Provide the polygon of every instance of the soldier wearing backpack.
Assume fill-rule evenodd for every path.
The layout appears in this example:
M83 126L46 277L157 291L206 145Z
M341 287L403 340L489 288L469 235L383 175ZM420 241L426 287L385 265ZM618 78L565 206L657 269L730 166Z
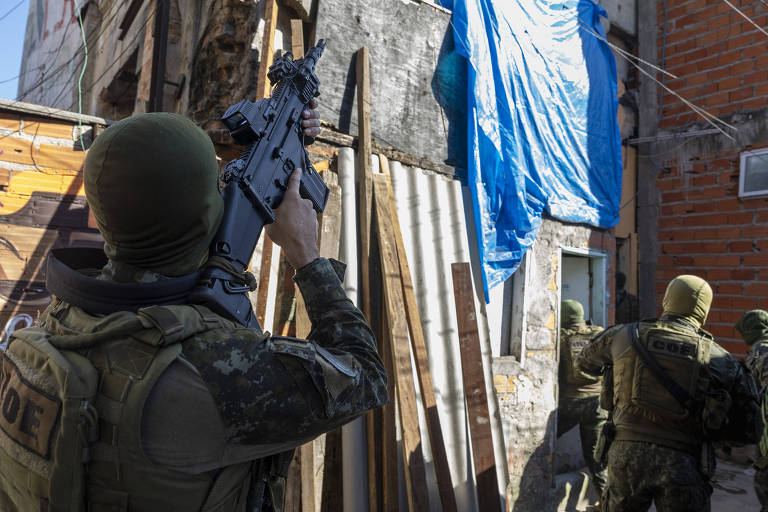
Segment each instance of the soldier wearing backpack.
M768 424L768 414L765 394L768 381L768 312L761 310L753 310L744 314L735 325L744 340L750 347L746 360L746 365L762 390L762 407L763 431L758 445L759 457L756 463L756 471L754 479L755 490L762 507L762 512L768 512L768 432L766 428Z
M756 442L759 422L759 409L754 381L744 367L713 341L712 336L702 329L712 301L712 290L704 280L695 276L685 275L671 281L665 293L662 318L614 326L599 334L577 357L577 366L587 373L598 374L607 369L612 381L612 419L613 441L607 451L607 482L602 504L605 512L646 511L654 501L658 510L701 512L710 510L711 487L708 480L715 470L712 441Z
M0 357L0 511L224 511L283 510L285 475L295 447L387 402L386 377L370 328L342 289L343 264L318 257L316 212L298 194L300 170L293 173L283 202L267 232L297 270L295 279L303 295L313 328L309 341L282 337L248 329L201 306L184 304L186 293L197 284L199 269L206 263L209 244L222 217L223 204L218 189L218 167L211 139L190 121L176 114L157 113L132 116L113 125L95 140L87 156L84 173L86 196L105 241L104 251L83 249L53 251L46 277L60 291L34 327L14 332L6 351ZM317 111L304 111L306 135L316 135Z
M583 455L598 495L601 495L605 484L605 468L593 457L599 431L607 418L607 411L600 408L599 401L601 378L586 374L575 366L575 358L588 343L590 339L603 330L602 327L587 325L584 320L583 306L576 300L566 300L561 303L561 313L559 379L559 390L557 432L558 438L578 424Z

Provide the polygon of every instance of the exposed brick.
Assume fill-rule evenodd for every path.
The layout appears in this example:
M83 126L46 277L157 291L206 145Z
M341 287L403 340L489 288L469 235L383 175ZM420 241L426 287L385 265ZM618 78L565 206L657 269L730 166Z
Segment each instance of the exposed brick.
M741 257L738 255L701 255L695 257L696 264L703 267L717 267L738 266L741 262Z
M744 61L733 64L729 69L731 75L739 75L744 74L755 69L755 61L751 60L747 60L749 61Z
M736 280L747 281L755 279L755 269L740 268L742 269L737 269L731 270L731 275L732 279Z
M731 225L740 224L748 224L753 222L753 212L741 212L743 213L728 214L726 222Z
M735 102L743 100L752 97L753 93L753 89L755 95L760 95L765 94L763 93L759 93L758 90L761 86L754 88L752 86L748 86L735 91L729 93L729 102ZM765 84L765 92L768 93L768 84Z
M743 313L739 311L726 310L722 310L719 315L720 321L725 322L734 323L738 321L741 317Z
M743 262L744 266L760 267L764 266L768 266L768 254L748 254L743 256Z
M752 283L747 283L744 287L744 295L749 296L757 296L759 297L768 296L768 282L754 282Z
M728 212L735 211L739 210L740 206L740 201L737 199L727 198L729 199L721 199L715 202L715 207L716 211L721 212Z
M718 344L722 346L726 350L732 354L745 354L749 351L749 346L743 342L735 341L717 340Z
M742 83L742 77L731 77L716 83L718 91L728 91L740 87Z
M738 309L745 311L754 309L758 308L758 300L752 297L734 297L731 302L733 308Z
M750 252L754 249L754 242L750 241L736 241L730 243L728 247L729 252L737 253Z
M764 238L768 237L768 226L762 225L754 225L752 226L748 226L741 228L743 238Z

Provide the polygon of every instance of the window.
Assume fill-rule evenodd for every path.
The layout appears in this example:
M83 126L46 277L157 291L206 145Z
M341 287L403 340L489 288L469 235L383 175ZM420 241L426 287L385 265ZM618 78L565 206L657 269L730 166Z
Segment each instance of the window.
M768 148L756 150L749 150L741 153L740 166L739 191L739 197L768 196Z

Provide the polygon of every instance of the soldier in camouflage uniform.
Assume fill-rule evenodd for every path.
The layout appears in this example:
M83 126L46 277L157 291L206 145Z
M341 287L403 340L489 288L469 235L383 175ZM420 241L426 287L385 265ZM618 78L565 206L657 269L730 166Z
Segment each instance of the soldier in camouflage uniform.
M745 363L756 380L759 387L762 388L768 383L768 312L761 310L753 310L744 314L739 321L735 324L735 328L739 331L743 339L750 347Z
M664 314L659 320L643 320L638 324L616 325L600 333L577 357L577 366L587 373L596 375L609 368L613 379L612 420L615 427L615 439L609 448L607 460L607 483L602 502L604 511L613 512L647 511L653 502L659 511L700 512L709 510L712 489L707 479L713 468L703 471L701 457L706 428L717 429L727 422L729 409L710 411L708 404L703 413L692 414L659 382L642 361L631 341L633 335L658 363L665 373L699 403L703 403L706 390L729 390L734 403L740 403L741 397L751 393L745 381L738 380L738 364L726 351L716 344L708 333L702 329L712 300L712 290L705 281L695 276L680 276L670 282L663 300Z
M247 328L197 305L151 306L105 314L95 313L56 297L40 318L40 327L19 331L19 336L41 336L56 346L74 348L89 359L100 375L96 405L99 427L89 451L86 503L89 511L163 510L167 512L196 510L219 511L283 510L286 471L292 449L387 402L386 375L369 325L342 289L344 265L318 256L316 215L309 201L299 197L300 169L292 174L284 200L267 232L297 270L294 278L304 298L313 329L308 340L281 337ZM84 174L87 199L105 240L106 267L93 269L88 261L60 259L89 281L90 289L126 290L126 295L192 277L206 262L209 245L222 217L223 202L218 190L218 164L209 137L189 120L172 113L134 115L113 125L96 139L87 156ZM13 507L15 488L4 481L6 476L24 483L26 476L0 473L0 508ZM304 125L307 136L317 135L317 110L306 110ZM10 444L2 454L22 452ZM37 422L48 420L38 412Z
M587 326L583 317L583 306L576 300L564 300L561 305L560 353L559 374L559 393L557 431L558 438L578 424L583 455L598 494L601 495L605 485L605 468L594 459L594 450L598 434L607 417L607 412L599 407L600 378L586 374L575 367L575 358L587 344L592 337L603 330L600 326Z
M744 340L750 347L745 363L760 387L763 391L763 415L764 429L768 428L766 420L766 404L765 400L766 384L768 384L768 312L761 310L753 310L744 314L735 326ZM756 471L754 479L755 490L762 507L762 512L768 512L768 430L764 430L759 446L759 458L756 464Z

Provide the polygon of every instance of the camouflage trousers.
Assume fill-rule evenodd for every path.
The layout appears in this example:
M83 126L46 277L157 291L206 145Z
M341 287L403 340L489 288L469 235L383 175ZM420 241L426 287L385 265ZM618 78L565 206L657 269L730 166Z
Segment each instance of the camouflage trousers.
M768 512L768 466L756 470L754 478L754 485L757 497L761 505L761 512Z
M684 452L652 443L629 441L614 441L609 450L607 467L608 477L606 489L602 498L603 512L645 512L654 503L658 512L709 512L712 489L706 477L699 471L697 457Z
M598 494L601 495L605 486L606 478L605 468L594 459L594 450L600 429L607 419L609 413L599 407L599 396L582 398L561 398L558 411L558 429L557 436L559 437L578 425L580 434L583 455Z

